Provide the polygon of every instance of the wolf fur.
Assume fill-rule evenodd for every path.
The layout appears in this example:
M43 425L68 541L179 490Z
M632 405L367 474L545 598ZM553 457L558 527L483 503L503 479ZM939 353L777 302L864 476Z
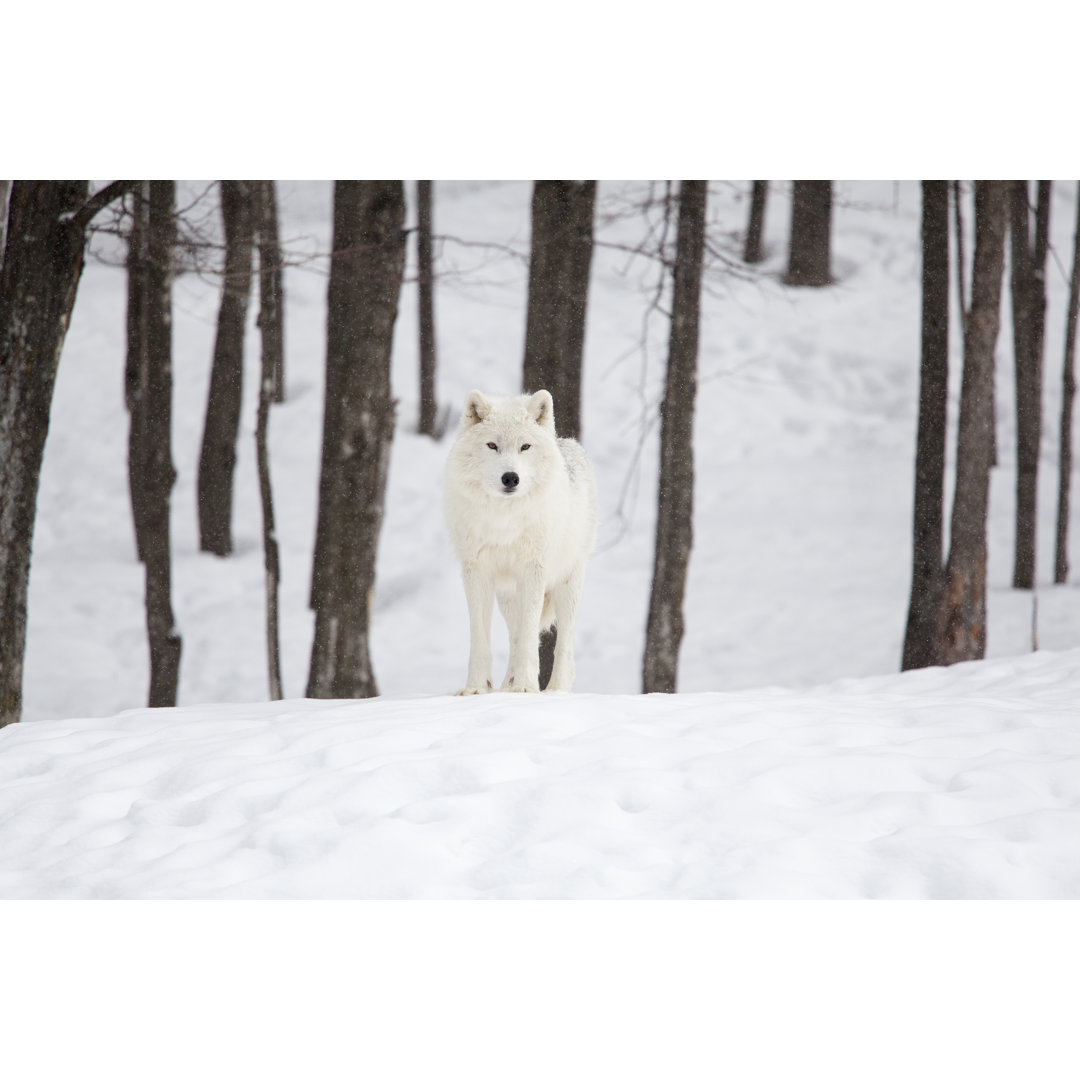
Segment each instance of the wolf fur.
M552 397L547 390L515 397L490 396L474 390L467 395L460 434L449 456L444 483L444 506L450 537L460 560L470 622L470 647L467 679L461 695L492 691L491 618L496 598L507 625L510 639L509 664L501 689L516 692L539 692L539 635L554 623L558 631L552 674L547 689L569 691L574 679L573 631L588 557L596 543L597 499L593 469L578 441L556 437Z

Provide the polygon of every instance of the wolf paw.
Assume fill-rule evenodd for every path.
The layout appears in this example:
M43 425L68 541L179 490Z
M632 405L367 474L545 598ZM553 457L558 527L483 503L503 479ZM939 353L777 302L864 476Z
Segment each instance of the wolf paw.
M493 688L490 680L485 687L467 686L457 692L455 696L470 696L490 693Z

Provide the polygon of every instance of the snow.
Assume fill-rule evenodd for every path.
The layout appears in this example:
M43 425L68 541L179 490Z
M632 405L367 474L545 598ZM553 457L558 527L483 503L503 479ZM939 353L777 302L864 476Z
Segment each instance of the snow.
M712 266L705 303L697 414L695 528L678 696L638 695L652 557L657 428L667 321L648 309L656 268L626 251L641 239L640 220L623 212L644 187L603 183L586 346L583 439L600 477L601 546L590 567L578 631L575 694L455 700L466 667L467 625L463 593L441 520L440 477L449 446L414 434L418 392L414 286L404 288L392 376L399 406L374 604L371 654L382 697L364 702L302 701L313 625L307 606L318 482L326 276L331 186L289 181L280 187L283 236L293 252L312 256L285 273L287 402L271 412L270 456L282 566L281 626L285 702L267 703L260 511L253 449L259 360L252 328L237 476L234 558L198 553L194 484L217 304L217 283L187 274L176 281L174 328L174 608L183 646L178 710L143 710L148 683L142 588L127 505L123 271L89 262L62 360L43 474L30 587L25 722L0 732L0 895L9 898L959 898L1074 898L1080 895L1080 626L1075 585L1050 585L1065 284L1075 209L1072 185L1055 185L1039 535L1038 645L1032 653L1032 596L1010 590L1014 444L1007 289L997 380L999 456L991 487L989 660L949 669L897 675L907 598L918 354L918 185L844 182L837 191L834 288L796 291L779 284L788 214L786 190L774 184L767 216L767 264L748 279ZM435 187L441 278L436 298L440 400L458 414L467 391L516 392L523 347L529 184L448 182ZM721 247L737 250L749 185L713 184L709 209ZM959 327L953 320L952 419L959 382ZM1074 524L1070 562L1080 567L1080 537ZM496 620L496 668L507 659Z

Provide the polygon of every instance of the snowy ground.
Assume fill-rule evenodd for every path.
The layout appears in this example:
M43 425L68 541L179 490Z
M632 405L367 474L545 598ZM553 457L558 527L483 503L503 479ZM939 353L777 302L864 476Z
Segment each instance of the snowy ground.
M140 569L135 561L126 492L122 271L92 262L86 270L61 366L43 476L31 582L24 724L0 734L0 896L445 896L1060 897L1080 894L1077 844L1080 623L1076 585L1049 585L1065 292L1076 188L1058 184L1053 208L1039 551L1038 654L1032 658L1032 597L1010 590L1014 432L1007 295L998 356L999 453L991 491L989 664L897 677L908 586L918 347L918 186L887 183L840 184L835 220L835 287L799 292L780 285L789 202L777 184L768 212L768 263L752 281L713 266L705 305L697 425L695 533L678 697L637 697L652 556L657 407L667 324L648 314L653 267L619 249L638 241L640 228L617 215L642 188L602 183L602 218L587 331L583 435L601 482L601 537L580 615L577 695L528 701L448 699L465 673L465 604L439 516L439 483L448 445L416 436L415 291L406 286L395 346L394 391L400 402L374 610L373 661L384 699L361 703L265 702L262 563L253 445L256 351L253 334L237 479L235 558L199 554L193 494L217 303L216 285L185 275L175 286L174 601L183 647L179 711L143 712L148 677ZM467 390L516 391L523 345L529 184L454 182L435 188L442 278L437 297L441 398L456 414ZM283 656L286 695L302 694L310 651L309 586L321 427L326 268L317 258L286 272L288 401L273 412L271 458L283 561ZM281 185L283 233L296 253L326 250L331 186L291 183ZM746 216L746 184L715 184L710 199L717 236L734 251ZM953 409L959 384L959 329L955 318ZM1080 529L1073 527L1071 563L1080 568Z

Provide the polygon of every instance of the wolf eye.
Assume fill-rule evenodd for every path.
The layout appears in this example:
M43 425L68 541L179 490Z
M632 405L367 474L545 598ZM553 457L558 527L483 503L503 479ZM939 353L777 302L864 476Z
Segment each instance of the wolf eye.
M498 448L496 443L492 442L489 442L485 445L490 449L497 451Z
M526 451L530 448L531 444L525 443L526 444L522 444L521 449L522 452Z

